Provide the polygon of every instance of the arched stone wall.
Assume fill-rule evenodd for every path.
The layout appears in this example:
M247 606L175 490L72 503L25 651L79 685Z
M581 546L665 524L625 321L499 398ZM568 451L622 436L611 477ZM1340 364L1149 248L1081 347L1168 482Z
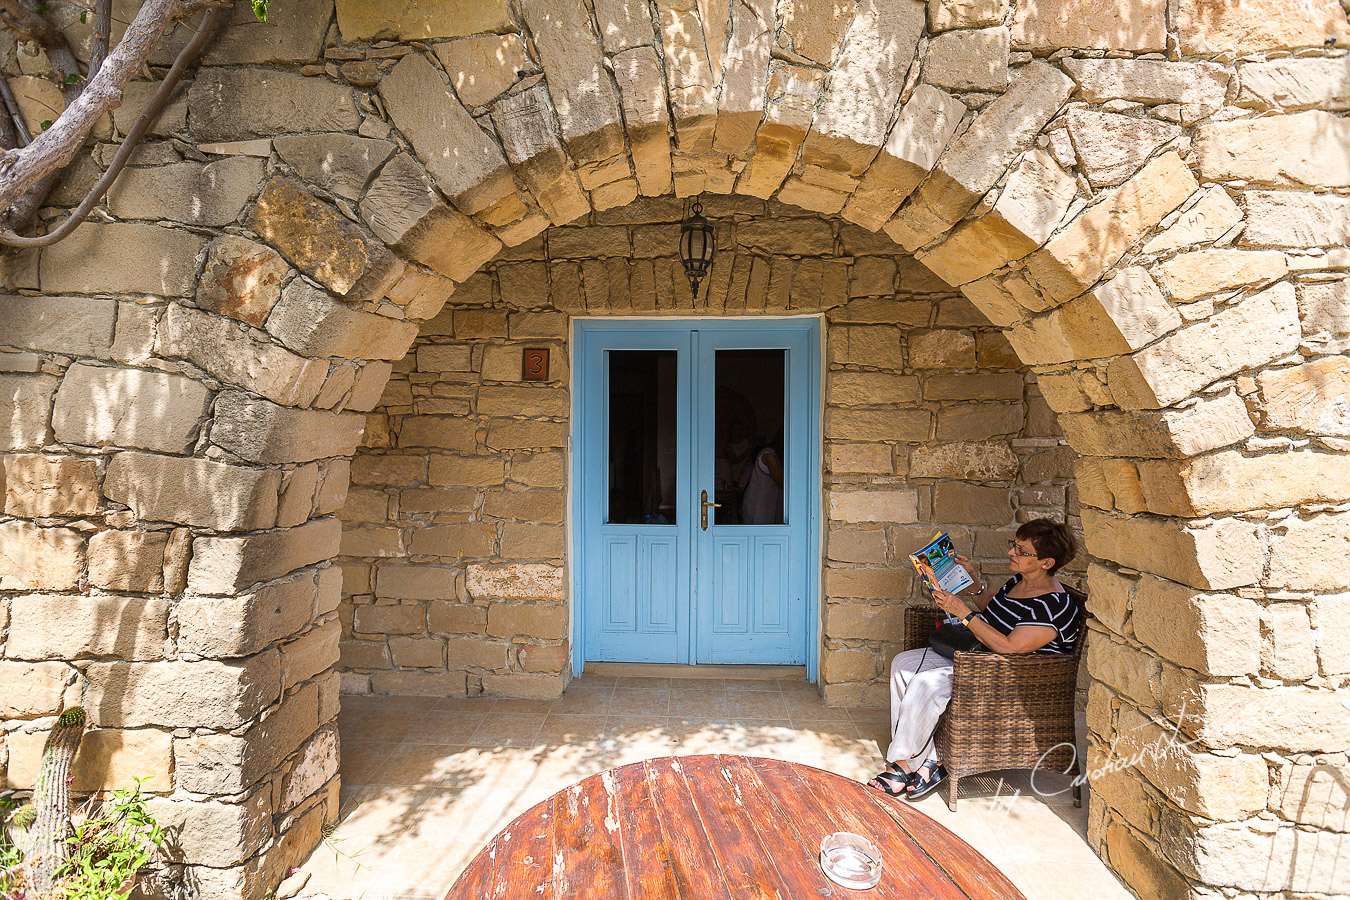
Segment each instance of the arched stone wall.
M50 715L62 702L84 702L95 724L75 783L90 788L148 774L164 820L181 825L181 874L206 897L259 896L314 845L334 808L338 520L350 458L392 366L454 289L499 252L556 225L645 196L706 192L771 197L886 232L1004 328L1078 451L1095 625L1090 657L1091 842L1143 896L1345 894L1346 596L1350 520L1345 411L1349 218L1345 56L1334 45L1350 36L1341 4L1142 0L1104 10L1096 2L712 0L522 0L421 7L347 0L299 0L276 7L273 27L247 24L247 7L105 205L109 221L86 224L66 243L15 259L1 307L0 441L6 482L0 565L5 784L25 786ZM93 176L105 151L75 166L63 202Z
M889 660L898 652L905 606L926 602L906 555L942 531L991 573L1001 571L1014 522L1047 515L1080 526L1072 483L1075 454L1066 446L1051 411L1003 335L972 303L879 233L783 204L739 196L709 195L703 210L717 228L718 255L707 286L695 300L674 252L686 203L671 197L637 201L546 232L500 255L458 288L440 314L426 323L369 418L344 511L341 669L345 693L493 694L526 697L557 697L573 668L572 639L585 605L571 589L580 550L569 546L568 492L576 490L566 448L573 433L572 318L820 316L824 342L821 516L824 524L818 621L820 691L828 704L886 706ZM547 382L522 382L521 350L547 346L552 366ZM1082 585L1088 564L1082 555L1060 573Z

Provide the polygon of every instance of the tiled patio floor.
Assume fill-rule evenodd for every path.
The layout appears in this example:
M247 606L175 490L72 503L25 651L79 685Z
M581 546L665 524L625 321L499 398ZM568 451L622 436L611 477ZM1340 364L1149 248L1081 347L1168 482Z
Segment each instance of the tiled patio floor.
M887 713L882 710L825 708L813 686L800 681L602 676L588 674L573 682L558 701L346 696L342 701L342 821L304 867L312 874L304 893L325 893L342 900L440 900L473 855L510 820L563 787L605 769L650 757L720 752L773 757L817 766L863 781L882 768L880 742L888 737ZM1026 774L1010 773L1000 787L999 777L963 784L958 813L948 812L943 789L915 804L999 866L1033 900L1091 897L1097 900L1132 897L1086 845L1087 791L1082 809L1073 808L1070 794L1037 797Z

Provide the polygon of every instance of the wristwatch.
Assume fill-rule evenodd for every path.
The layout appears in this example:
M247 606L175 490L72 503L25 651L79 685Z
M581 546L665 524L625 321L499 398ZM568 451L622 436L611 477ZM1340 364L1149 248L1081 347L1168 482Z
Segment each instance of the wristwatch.
M977 616L977 612L970 612L969 614L961 619L961 624L968 627L971 620Z

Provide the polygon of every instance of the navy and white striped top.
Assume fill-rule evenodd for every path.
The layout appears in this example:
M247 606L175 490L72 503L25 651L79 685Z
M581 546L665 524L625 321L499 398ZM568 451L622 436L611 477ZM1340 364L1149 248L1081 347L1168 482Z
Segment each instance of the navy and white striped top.
M1071 653L1079 632L1077 604L1066 591L1056 591L1028 598L1011 598L1007 593L1022 580L1020 575L1014 575L996 592L994 597L979 615L985 621L1005 635L1019 625L1043 625L1055 628L1057 634L1048 644L1033 652L1040 653Z

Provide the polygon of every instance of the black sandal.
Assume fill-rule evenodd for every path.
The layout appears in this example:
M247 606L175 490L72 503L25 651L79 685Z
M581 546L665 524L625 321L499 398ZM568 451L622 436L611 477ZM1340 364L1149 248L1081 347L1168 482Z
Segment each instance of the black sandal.
M897 797L904 796L915 778L915 774L905 772L893 766L875 776L867 785L891 797Z
M917 774L908 784L904 796L907 801L916 801L936 789L945 780L947 773L942 764L929 761L920 766ZM924 775L925 770L929 771L930 775Z

